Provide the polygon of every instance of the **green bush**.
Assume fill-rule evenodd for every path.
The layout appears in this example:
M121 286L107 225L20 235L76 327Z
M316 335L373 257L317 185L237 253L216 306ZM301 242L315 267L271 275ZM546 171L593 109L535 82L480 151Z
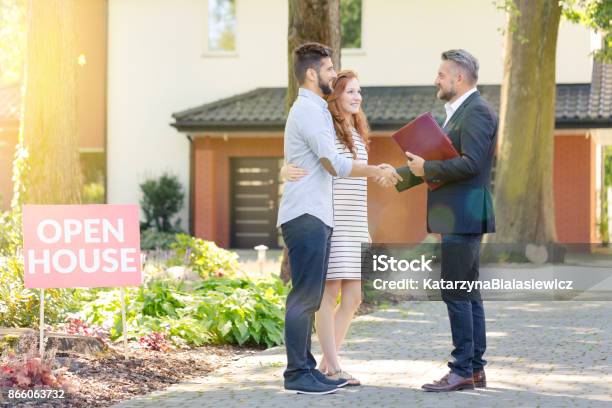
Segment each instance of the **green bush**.
M138 300L142 305L142 314L147 316L158 317L168 316L174 318L179 317L177 310L178 309L185 307L185 303L181 301L181 296L179 290L175 291L171 285L164 281L153 281L148 285L147 290L141 291L140 290Z
M23 280L23 262L13 255L0 261L0 316L0 326L9 327L34 327L39 325L39 304L40 291L25 288ZM52 324L63 321L65 317L65 312L74 307L72 290L60 289L46 289L45 294L45 324Z
M103 182L91 182L83 186L82 199L82 204L103 204L105 201L105 190Z
M76 296L81 306L79 310L74 315L89 323L103 328L109 331L109 337L114 340L118 338L122 333L122 317L121 310L120 289L115 289L98 288L94 289L82 289L77 292ZM126 317L128 322L134 319L140 306L134 303L140 289L132 287L124 288L125 293L126 311Z
M39 325L39 317L40 291L24 288L24 269L23 260L17 257L17 252L22 246L21 213L16 210L0 213L0 326L9 327L34 327ZM63 320L67 309L74 306L71 290L57 289L46 289L45 294L45 324L53 324Z
M175 233L163 232L159 232L153 229L147 229L141 232L141 249L146 250L166 249L170 249L172 244L176 242L176 237Z
M143 195L140 201L141 208L145 216L145 221L142 226L142 230L153 228L161 232L176 232L180 231L180 219L177 219L173 226L171 220L182 207L184 199L184 195L183 188L176 176L168 174L164 174L157 180L147 180L140 185Z
M0 256L14 256L19 248L22 246L21 219L20 213L13 211L6 211L4 212L0 212Z
M174 258L170 260L169 265L173 266L180 265L185 265L190 267L204 279L211 277L230 277L235 276L238 271L239 266L237 261L238 257L236 253L220 248L213 242L207 241L184 234L176 234L176 242L171 245L171 248L175 250L176 254Z
M277 279L257 283L246 279L215 278L204 281L192 291L188 292L179 285L164 281L153 281L142 287L129 289L126 299L129 337L133 339L155 332L165 334L176 345L199 346L205 344L247 344L271 346L282 344L283 340L284 314L284 300L288 289ZM93 291L81 298L86 301L81 315L90 323L101 326L109 330L111 339L118 339L122 334L122 327L118 289Z
M283 343L284 313L284 302L287 292L287 287L277 278L271 281L256 283L247 279L213 279L203 282L196 292L203 293L205 301L199 304L197 308L197 314L201 319L205 319L211 323L209 328L216 341L220 343L227 342L241 344L247 343L264 344L269 347Z

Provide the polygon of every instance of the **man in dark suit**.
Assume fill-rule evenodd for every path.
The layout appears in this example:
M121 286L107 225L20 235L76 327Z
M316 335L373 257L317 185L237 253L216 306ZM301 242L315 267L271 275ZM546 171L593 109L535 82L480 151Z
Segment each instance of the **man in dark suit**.
M442 238L441 278L452 281L473 281L478 279L480 246L483 234L494 232L495 224L490 186L491 171L495 154L498 120L490 106L480 95L476 88L479 67L477 59L465 50L450 50L442 54L442 60L435 83L438 89L436 97L447 102L445 106L447 116L443 127L460 155L454 159L439 161L427 161L407 151L408 166L397 170L404 180L395 186L401 192L425 180L435 183L444 183L437 190L428 191L427 210L427 227L429 232L440 233ZM449 362L450 372L439 380L422 386L425 391L444 392L486 386L483 355L486 348L485 319L483 305L479 292L470 292L455 290L442 290L442 298L447 306L454 349L451 354L454 360Z

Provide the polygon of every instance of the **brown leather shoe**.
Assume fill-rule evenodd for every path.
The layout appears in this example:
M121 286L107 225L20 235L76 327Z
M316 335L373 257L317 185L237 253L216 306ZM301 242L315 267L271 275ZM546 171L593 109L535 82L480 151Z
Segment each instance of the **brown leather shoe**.
M422 387L423 389L433 387L431 386L435 386L443 382L447 382L446 381L452 372L450 372L445 375L439 380L434 380L433 383L428 383L423 385Z
M429 392L446 392L463 390L468 389L474 389L474 383L472 377L462 377L454 373L450 372L443 377L439 380L432 383L426 384L422 386L422 390Z
M482 370L474 371L473 374L473 378L474 386L477 388L485 388L487 385L486 377L484 369L480 369Z

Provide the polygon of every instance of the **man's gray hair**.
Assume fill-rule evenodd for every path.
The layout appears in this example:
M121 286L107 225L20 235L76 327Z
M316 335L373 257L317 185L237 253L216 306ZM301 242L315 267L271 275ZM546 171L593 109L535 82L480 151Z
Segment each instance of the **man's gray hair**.
M461 49L454 49L443 52L441 56L443 60L447 60L452 61L459 65L466 73L475 84L478 79L479 62L474 56L465 50Z

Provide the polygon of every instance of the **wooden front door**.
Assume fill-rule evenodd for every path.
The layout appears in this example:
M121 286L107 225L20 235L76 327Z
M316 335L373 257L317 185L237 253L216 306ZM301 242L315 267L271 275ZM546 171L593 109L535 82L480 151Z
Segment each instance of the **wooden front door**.
M280 178L279 174L283 159L275 158L232 158L231 163L231 248L247 248L251 249L256 246L262 244L272 248L279 248L279 235L276 225L278 211Z

